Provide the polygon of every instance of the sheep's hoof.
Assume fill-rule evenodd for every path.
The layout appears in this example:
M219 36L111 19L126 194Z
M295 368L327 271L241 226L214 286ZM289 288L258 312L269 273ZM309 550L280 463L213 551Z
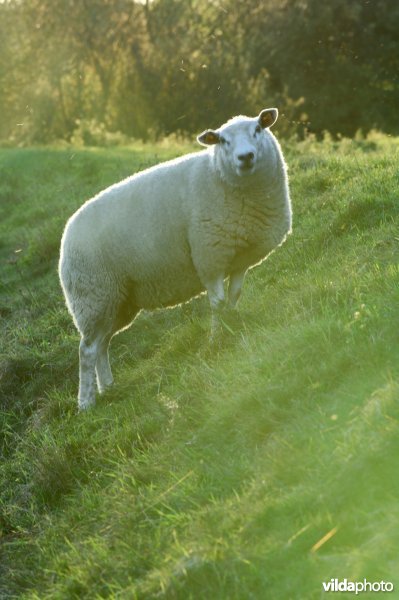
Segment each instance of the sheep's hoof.
M108 391L113 387L114 383L114 381L107 383L100 386L99 384L98 388L99 394L102 395Z
M79 401L78 404L78 411L79 413L84 412L94 407L95 405L95 400L90 400L92 401Z

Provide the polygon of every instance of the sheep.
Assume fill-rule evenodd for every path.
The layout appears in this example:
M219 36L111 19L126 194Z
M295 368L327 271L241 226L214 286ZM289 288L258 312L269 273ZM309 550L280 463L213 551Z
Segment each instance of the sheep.
M112 385L113 379L107 349L112 337L129 326L141 309L151 310L180 304L206 291L211 309L211 336L217 332L220 312L224 305L234 307L238 300L247 270L261 262L286 239L291 230L292 217L286 165L278 142L269 129L277 121L278 109L269 107L254 118L243 116L234 117L216 130L209 129L198 135L197 140L205 149L160 164L138 173L106 189L84 204L67 222L62 238L59 268L59 275L67 306L81 337L79 349L79 383L78 406L81 411L95 404L95 381L100 393ZM225 304L224 280L229 278L227 300Z

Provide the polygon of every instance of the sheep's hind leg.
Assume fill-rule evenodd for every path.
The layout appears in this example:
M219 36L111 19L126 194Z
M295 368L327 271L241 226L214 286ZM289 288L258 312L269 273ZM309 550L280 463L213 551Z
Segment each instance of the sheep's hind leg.
M110 365L108 350L110 342L114 334L130 325L139 311L133 301L131 290L127 290L129 291L123 295L115 313L109 320L112 324L107 334L103 335L100 341L98 351L96 365L97 383L100 394L104 392L108 388L112 386L114 381Z
M113 384L113 378L109 362L108 351L109 343L112 335L97 335L93 340L86 336L82 336L79 349L80 367L80 379L78 400L79 410L84 410L95 404L96 382L96 374L97 376L97 384L99 392L102 393Z
M112 386L114 381L109 361L109 357L108 352L109 345L112 335L107 335L101 341L99 345L95 369L97 377L97 383L98 389L101 395L107 388Z
M114 334L130 325L138 311L133 299L129 294L125 293L115 305L117 309L106 310L99 316L91 320L97 325L91 328L90 334L82 335L80 346L80 380L78 400L79 410L84 410L95 404L96 378L99 392L102 393L113 384L113 377L109 361L108 350L109 344Z
M95 368L98 354L99 342L98 338L93 341L83 335L80 343L79 352L79 361L80 365L79 376L79 383L78 404L79 410L85 410L95 404Z

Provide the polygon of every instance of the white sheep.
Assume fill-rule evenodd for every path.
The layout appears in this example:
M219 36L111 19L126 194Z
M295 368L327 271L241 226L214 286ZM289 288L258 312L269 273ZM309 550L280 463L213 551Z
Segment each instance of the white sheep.
M59 273L68 308L81 335L80 350L80 380L78 402L80 410L95 404L95 374L99 391L103 392L113 381L108 355L108 346L113 335L129 326L140 310L172 306L186 301L207 290L212 314L212 333L217 329L219 313L225 302L224 281L229 276L228 305L233 307L238 300L246 271L263 260L284 241L291 228L291 208L285 162L279 144L268 128L277 120L277 108L264 109L257 118L235 117L216 130L206 130L196 139L208 149L165 162L134 175L103 191L83 205L68 221L62 238Z

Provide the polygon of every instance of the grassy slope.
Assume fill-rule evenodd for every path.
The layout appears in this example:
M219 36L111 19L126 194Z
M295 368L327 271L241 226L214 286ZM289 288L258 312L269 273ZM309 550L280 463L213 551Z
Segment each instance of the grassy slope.
M0 348L1 419L3 460L0 469L2 552L0 597L49 598L237 598L310 599L322 596L322 582L333 578L395 582L399 591L399 486L397 475L399 452L399 325L398 140L376 137L372 142L305 143L286 148L295 213L294 234L278 252L248 276L238 316L228 321L221 349L210 351L206 338L209 318L205 297L179 308L139 316L133 327L113 340L112 355L117 384L89 414L76 414L77 360L78 337L65 310L56 275L58 245L64 221L86 197L141 166L179 152L180 148L104 150L9 150L0 152L0 325L3 342ZM329 531L330 539L316 546Z

